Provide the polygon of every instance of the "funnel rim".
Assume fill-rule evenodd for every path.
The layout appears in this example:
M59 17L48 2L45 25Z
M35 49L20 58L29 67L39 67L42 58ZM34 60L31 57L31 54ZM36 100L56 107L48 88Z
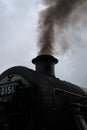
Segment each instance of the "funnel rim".
M35 64L38 62L45 61L51 62L57 64L58 62L58 60L54 57L51 55L38 55L36 58L32 59L32 63Z

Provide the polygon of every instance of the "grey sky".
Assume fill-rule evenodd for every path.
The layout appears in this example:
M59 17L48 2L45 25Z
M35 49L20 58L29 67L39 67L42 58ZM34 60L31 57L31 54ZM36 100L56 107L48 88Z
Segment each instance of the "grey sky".
M0 45L1 43L0 52L0 60L2 61L1 64L1 71L8 67L9 66L15 65L18 64L26 64L25 62L26 58L28 60L31 60L30 57L35 54L32 53L35 53L36 37L36 27L38 16L37 17L39 9L38 5L31 0L31 2L27 0L3 0L1 1L0 2L0 6L1 4L0 11L1 9L0 14L1 17L0 22ZM27 61L28 64L29 61Z
M42 8L41 4L39 4L39 0L0 0L0 70L1 74L2 72L10 67L17 65L21 65L34 69L34 65L31 62L32 58L34 58L37 54L37 45L38 31L37 33L38 24L37 24L39 17L39 13ZM61 42L65 43L70 44L70 48L69 49L65 54L61 55L60 56L58 52L56 56L59 60L59 64L56 65L56 77L58 77L61 79L66 80L81 86L83 87L87 87L87 73L86 69L87 65L87 14L87 2L85 5L84 3L81 5L73 12L72 13L67 25L64 29L60 29L61 34L60 32L59 34L57 30L56 37L57 35L56 42L55 51L60 52L58 51L62 48L58 46L57 47L57 42L59 42L61 46ZM72 22L75 18L76 21L73 26ZM75 15L77 12L77 18L76 15Z

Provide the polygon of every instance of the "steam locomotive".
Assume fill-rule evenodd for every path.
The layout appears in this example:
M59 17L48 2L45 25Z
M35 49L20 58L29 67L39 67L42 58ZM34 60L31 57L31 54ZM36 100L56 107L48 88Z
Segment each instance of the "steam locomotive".
M39 130L62 130L66 129L67 130L87 130L87 90L80 87L69 82L61 80L60 79L55 77L55 65L58 61L57 59L52 56L48 55L40 55L38 56L32 60L33 64L35 64L36 69L35 71L25 67L21 66L16 66L9 69L3 72L0 76L0 129L3 130L34 130L38 129Z

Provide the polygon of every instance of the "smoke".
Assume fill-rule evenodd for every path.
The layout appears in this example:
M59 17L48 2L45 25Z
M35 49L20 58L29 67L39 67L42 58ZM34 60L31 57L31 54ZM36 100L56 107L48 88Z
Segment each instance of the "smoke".
M55 43L54 45L55 41L55 26L58 30L58 26L60 28L64 28L64 27L68 22L69 17L72 12L78 7L80 3L86 0L45 0L43 1L47 6L47 8L44 8L46 9L40 12L39 27L39 39L38 43L39 49L39 53L37 54L48 54L53 55L55 53L54 49ZM69 48L68 45L69 44L65 44L66 42L65 40L65 43L61 44L62 47L64 52Z

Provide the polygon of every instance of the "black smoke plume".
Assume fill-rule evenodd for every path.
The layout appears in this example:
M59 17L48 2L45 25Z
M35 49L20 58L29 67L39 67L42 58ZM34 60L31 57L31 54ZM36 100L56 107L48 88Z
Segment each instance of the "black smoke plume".
M61 26L61 27L66 23L69 16L74 9L80 4L82 0L43 0L43 1L47 6L48 7L44 10L40 12L39 27L40 30L39 35L39 39L38 43L39 49L40 49L38 54L48 54L53 55L54 53L54 41L55 43L54 33L55 31L54 26Z

